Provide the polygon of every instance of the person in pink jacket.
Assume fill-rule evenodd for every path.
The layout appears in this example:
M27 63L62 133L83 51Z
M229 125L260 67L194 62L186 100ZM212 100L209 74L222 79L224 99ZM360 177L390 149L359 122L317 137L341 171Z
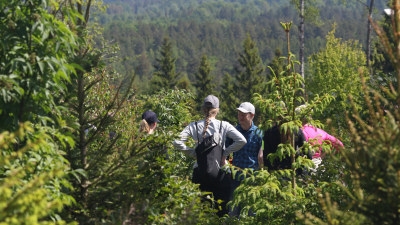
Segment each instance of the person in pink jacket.
M317 128L309 124L304 124L302 128L300 129L304 132L305 140L311 144L312 145L322 145L324 141L325 143L327 142L331 144L334 149L338 150L343 147L343 143L338 139L325 131L319 128ZM321 150L317 151L316 151L312 157L313 158L320 158L322 155Z
M312 145L313 146L317 145L320 146L325 143L325 144L329 144L337 151L344 147L343 143L338 139L325 131L323 129L315 127L307 123L307 119L303 118L303 125L301 129L304 135L306 141ZM312 160L316 166L315 171L318 167L322 162L323 152L322 154L321 147L313 154L312 159ZM297 106L296 111L298 113L302 112L301 111L306 109L306 105L302 105L298 107Z

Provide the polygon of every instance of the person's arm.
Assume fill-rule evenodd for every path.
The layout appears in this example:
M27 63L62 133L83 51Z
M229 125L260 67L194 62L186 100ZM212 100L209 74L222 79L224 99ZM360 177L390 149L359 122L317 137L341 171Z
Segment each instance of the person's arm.
M325 140L326 140L330 141L332 145L335 150L339 150L344 147L343 143L340 140L333 136L327 133L326 136Z
M233 143L224 150L224 155L222 155L226 158L229 154L239 150L244 146L247 142L245 138L234 126L227 122L223 122L226 124L226 137L227 137L233 140Z
M194 148L189 148L191 147L186 146L185 142L187 141L189 137L193 137L193 132L196 132L196 130L193 130L193 126L195 129L195 125L192 125L195 123L191 123L180 133L179 138L179 139L174 140L173 144L178 150L182 151L186 154L194 158L196 158L196 154Z
M298 133L296 137L295 144L296 149L301 148L304 144L305 141L306 143L306 138L304 133L302 129L299 129ZM307 156L308 159L312 159L315 152L310 149L309 151L305 152ZM304 152L301 152L300 155L304 155ZM303 151L305 151L304 149Z
M261 147L258 154L258 162L260 170L262 167L263 169L264 164L263 155L263 148Z

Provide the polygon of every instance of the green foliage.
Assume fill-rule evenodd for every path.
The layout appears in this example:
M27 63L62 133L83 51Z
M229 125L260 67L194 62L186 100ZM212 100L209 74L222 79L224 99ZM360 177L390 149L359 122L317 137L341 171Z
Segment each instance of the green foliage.
M397 224L399 220L399 172L400 167L399 162L400 144L399 140L400 130L399 126L400 114L398 105L387 104L390 101L398 103L399 95L399 89L394 88L387 92L389 99L382 96L380 92L371 88L366 85L366 81L362 79L362 91L366 105L367 116L357 108L357 102L352 102L353 108L352 112L348 116L349 130L350 138L354 143L351 148L340 152L341 157L340 160L344 162L344 166L348 172L344 174L346 178L344 183L337 183L345 194L344 202L332 200L329 195L321 196L323 209L327 219L327 223L311 215L307 215L305 221L308 224ZM399 53L400 49L394 49L387 41L387 36L377 25L373 23L377 32L380 37L386 52L395 62L399 59ZM392 8L396 10L397 16L399 12L400 1L396 0L393 4ZM399 36L398 27L393 34ZM394 45L397 47L399 39L395 39ZM394 21L393 25L399 22L398 16ZM384 111L382 105L390 105ZM397 81L400 77L400 73L397 73ZM397 63L393 67L400 67Z
M372 56L373 58L373 69L374 75L371 79L371 83L374 89L381 89L383 95L390 100L393 102L388 104L395 104L395 101L391 95L389 90L394 88L392 85L397 83L398 87L400 83L398 79L399 68L398 64L398 60L396 57L396 52L395 42L397 37L393 31L400 29L395 25L397 24L392 22L394 14L390 15L385 15L384 19L381 23L377 22L373 22L372 24L379 38L375 43L376 47L374 49L375 51ZM392 4L390 1L388 4L389 8L393 8L389 6Z
M298 212L297 215L299 221L298 223L310 225L312 224L317 225L334 225L338 224L349 225L360 225L364 224L369 225L374 224L361 214L356 213L352 211L344 210L339 210L337 204L331 202L330 194L327 192L322 195L322 191L319 195L320 196L319 201L320 206L321 204L321 209L330 213L327 217L322 219L314 216L310 212L304 213Z
M65 205L71 205L74 201L71 197L62 192L64 188L71 188L65 177L65 173L68 169L68 164L57 149L54 142L46 129L42 127L35 127L31 124L27 122L20 125L19 129L14 132L2 132L0 135L0 151L2 155L0 162L1 167L0 172L0 224L16 225L27 224L37 225L42 224L67 224L57 214Z
M196 96L186 90L174 90L175 86L188 89L191 81L176 77L175 66L165 67L166 71L173 71L162 86L151 95L137 95L132 90L133 74L122 77L105 66L108 62L104 61L114 53L113 49L98 46L110 46L97 37L95 28L88 26L90 4L85 12L79 0L75 8L62 7L54 2L48 8L47 1L11 1L0 3L2 9L0 29L1 42L0 57L0 125L1 129L0 138L0 224L65 224L69 221L85 224L222 224L396 224L398 220L399 184L399 89L389 83L383 90L385 97L376 91L368 88L356 74L364 70L361 51L356 42L342 42L331 33L327 37L328 43L325 50L312 58L313 73L311 101L305 101L302 77L294 71L296 63L288 48L287 66L271 70L271 78L265 89L249 90L262 116L260 128L265 129L277 123L287 138L273 158L282 158L287 155L292 156L292 168L276 172L244 170L246 177L235 193L235 198L229 205L243 207L240 218L217 218L210 204L201 201L204 194L190 180L194 160L173 149L172 142L184 126L200 117L195 108ZM312 167L311 161L302 157L294 158L293 135L299 128L303 117L317 115L325 119L333 115L348 110L351 105L354 111L348 116L349 134L352 146L336 155L326 158L315 175L307 177L295 176L295 169ZM219 26L205 26L192 21L175 21L180 29L203 35L201 43L211 49L210 54L215 58L218 51L225 53L236 46L228 40L243 39L245 30L240 25L234 26L225 21L221 30ZM246 2L247 10L226 6L222 1L207 1L209 6L216 4L222 7L212 7L193 10L191 15L219 15L221 19L231 18L241 20L250 12L265 17L261 9L273 6L254 0ZM179 6L190 5L191 1L184 1L182 5L170 4L165 12L165 20L149 20L154 26L142 35L124 35L143 38L142 45L135 45L135 52L148 52L150 57L155 57L148 42L161 43L159 30L169 27L165 21L171 19L175 13L186 13ZM261 57L249 35L243 46L245 50L239 57L241 85L263 73ZM228 73L224 73L224 88L221 94L221 115L236 122L236 108L239 101L235 87ZM398 21L393 38L389 40L381 30L376 30L398 76L393 81L400 80L398 49L390 42L398 39ZM156 133L149 135L137 132L141 114L148 109L156 111L160 120ZM179 62L182 66L190 63L185 59L178 59L166 54L166 66ZM261 32L264 38L266 30L274 30L265 22L265 29L255 29L249 24L250 35ZM203 59L198 72L209 75L207 60ZM221 32L232 36L210 44L206 42L210 37L224 37ZM232 70L227 56L220 59L220 66ZM299 115L294 112L296 106L305 103L307 110ZM148 24L134 24L137 31L145 31ZM200 40L184 36L194 46ZM333 101L337 111L326 111ZM186 47L182 52L201 55ZM254 81L249 87L258 87L262 80ZM54 16L47 13L52 10L63 13ZM174 38L177 44L187 45L188 41L180 41ZM69 22L67 26L56 18L63 18ZM300 151L311 150L307 143ZM400 2L397 0L394 8L398 11ZM317 119L311 124L323 126ZM80 35L78 45L74 33ZM217 45L227 48L222 52ZM258 7L258 11L252 11L254 5ZM263 49L262 56L269 58ZM78 21L80 26L75 26L74 21Z
M135 158L131 158L132 162L127 170L125 170L126 175L118 175L115 180L125 180L120 190L123 194L123 199L130 199L124 203L131 203L124 208L131 210L125 214L127 221L140 221L144 224L217 224L218 219L209 204L200 201L202 194L196 185L190 181L194 159L189 158L180 152L173 149L172 142L177 136L183 127L196 118L191 116L194 106L193 105L194 96L190 93L184 90L174 90L164 91L164 90L154 95L148 95L140 96L139 101L144 103L142 110L152 109L157 113L159 121L156 133L151 135L135 134L131 143L130 149L142 149ZM139 121L141 117L134 120ZM138 114L137 118L142 114Z
M53 224L52 220L57 221L61 224L65 223L58 213L67 205L71 205L74 201L67 193L71 188L71 184L66 180L66 176L69 172L69 164L64 157L66 149L74 146L75 142L68 132L63 132L70 129L70 125L63 116L65 109L59 101L65 97L67 90L67 86L78 67L68 61L68 56L72 55L77 46L77 39L75 35L68 27L75 25L71 20L68 26L49 13L48 8L54 1L1 1L2 12L0 16L1 21L0 30L1 43L0 54L1 65L0 70L1 95L0 102L1 151L2 159L0 172L2 190L1 201L2 208L1 223L6 224ZM75 12L66 10L65 12L73 14Z
M156 203L151 207L154 208L159 207L165 210L161 213L154 213L154 216L150 216L146 224L163 224L167 225L174 224L219 224L218 219L215 214L213 214L212 208L204 202L201 202L201 194L197 186L190 181L175 177L173 177L168 180L165 180L167 185L157 192L157 196L166 196L158 201L153 201Z
M363 97L361 91L361 81L360 74L367 74L367 69L365 66L365 55L361 47L357 41L343 41L335 36L335 27L326 37L327 41L326 47L322 50L309 58L308 74L306 77L306 86L307 94L311 97L328 93L335 97L335 100L326 108L322 114L316 114L316 119L322 120L332 116L336 127L342 128L346 125L345 114L351 107L347 97L351 95L359 111L363 106Z
M172 145L173 140L175 140L183 127L193 121L201 118L201 114L194 113L195 103L193 94L184 90L171 90L167 91L163 90L156 94L149 96L141 96L145 102L144 109L151 109L156 112L160 121L158 124L157 132L163 135L167 139L162 142L167 150L169 158L174 162L179 162L173 170L175 176L191 177L192 167L194 159L188 157L180 152L177 152Z
M390 107L385 113L381 108L381 104L387 102L379 93L364 86L363 92L367 95L366 100L368 107L368 119L362 119L365 117L355 108L349 119L351 139L354 143L353 147L340 152L341 157L334 160L334 164L339 165L344 162L344 173L339 173L340 177L332 177L331 183L324 184L321 193L330 193L322 195L320 199L323 211L325 216L321 218L313 215L300 216L311 224L396 224L398 220L398 208L399 195L397 186L399 182L398 168L400 168L399 161L399 135L400 135L398 123L400 114L396 107ZM373 93L369 96L367 92ZM343 171L340 167L338 171Z
M0 34L1 38L0 59L1 63L0 70L0 82L2 89L0 96L0 124L1 130L17 130L19 122L30 121L34 123L48 124L49 123L62 123L60 116L61 109L59 105L55 100L56 96L65 95L66 83L70 81L70 76L75 70L74 66L67 62L67 56L71 54L77 43L74 35L65 24L55 18L46 11L45 7L48 1L37 0L24 2L11 0L13 1L2 1L1 6L3 12L0 16Z
M394 76L395 68L389 57L389 55L384 51L384 47L382 43L378 39L374 41L374 45L372 57L373 66L374 73L379 74L379 78L374 76L373 78L377 79L377 84L386 83L385 77L387 79L396 79L396 76ZM394 38L390 31L392 29L391 22L391 16L389 15L385 15L384 19L381 23L382 30L386 34L388 34L388 39L389 43L394 43Z
M317 0L290 0L291 4L295 5L295 7L300 14L300 3L303 2L304 6L304 15L300 15L302 16L308 21L313 24L317 24L321 23L320 12L318 8L319 6L320 8L323 4L321 1Z
M159 118L160 122L159 124L163 129L172 131L180 131L180 129L188 124L188 123L193 121L195 117L191 114L195 114L194 107L197 103L194 102L194 94L185 90L166 90L164 89L155 94L149 95L145 95L138 97L145 103L143 107L145 109L150 109L156 112ZM200 112L198 112L197 116L201 116Z
M249 33L243 43L243 52L239 54L239 58L238 60L240 67L236 68L235 79L236 77L235 87L237 99L238 97L241 102L249 101L254 93L264 94L265 78L264 67L255 42L254 42Z
M215 78L212 77L210 73L211 71L211 66L209 60L208 60L206 55L203 55L201 59L200 65L197 73L195 73L195 80L194 87L196 88L197 94L196 102L202 102L206 96L212 94L216 95L216 87ZM197 109L200 111L200 105L198 104L199 105Z
M81 63L85 70L79 71L77 77L69 88L69 94L64 103L71 110L65 116L73 125L75 129L70 131L76 141L77 145L68 149L67 156L75 176L69 176L74 188L71 192L78 204L72 206L64 211L65 217L72 221L79 221L79 223L95 223L100 220L107 220L111 210L119 210L125 199L120 198L120 189L121 183L114 180L115 173L127 174L124 171L132 158L141 153L139 149L129 149L129 142L133 132L133 127L129 125L133 116L137 111L132 110L131 103L128 99L132 89L133 77L123 80L120 75L107 68L103 67L104 62L100 58L99 50L92 50L73 59ZM85 45L80 45L82 49L91 48L92 44L90 38L84 35L80 37L86 40ZM109 49L102 49L102 54L110 54ZM123 81L118 85L113 85L118 83L121 79Z
M239 98L237 97L236 92L234 78L230 74L226 73L223 78L223 83L221 93L220 95L215 95L221 99L220 104L220 115L222 119L223 120L228 121L233 124L237 124L237 111L236 109L239 105L241 103Z
M268 64L268 68L270 68L267 72L267 80L268 80L272 79L273 75L273 73L277 74L281 74L285 68L284 61L287 58L282 57L282 52L278 49L275 50L275 55L270 64Z
M197 71L201 56L205 54L210 58L217 59L212 71L217 81L221 81L225 73L234 74L234 69L246 35L249 34L257 44L262 61L266 64L271 62L275 54L275 49L281 49L285 39L278 22L282 20L289 20L298 25L299 17L295 7L290 5L290 0L276 1L254 0L239 1L213 0L174 0L167 2L158 0L144 1L131 0L119 1L104 1L108 5L107 14L102 14L99 19L105 29L104 35L106 39L114 41L122 47L118 54L124 60L115 64L116 70L122 74L130 75L135 71L144 83L151 78L154 70L148 66L156 64L157 53L165 36L169 37L177 49L176 71L187 75L191 82L195 81L194 75ZM345 40L353 39L365 43L366 35L358 35L366 33L367 28L364 24L367 19L364 10L360 10L361 2L348 2L347 6L338 0L311 1L307 0L306 4L310 7L315 6L321 14L321 24L307 24L304 57L306 58L324 46L326 42L325 36L331 28L325 24L338 23L336 35ZM293 52L299 52L300 44L297 38L293 38L292 45ZM378 9L383 9L382 1L374 1ZM297 37L298 29L293 29L293 37ZM374 18L379 18L381 14L374 14ZM138 80L138 84L142 90L142 82ZM222 88L221 83L217 86L218 90ZM315 14L307 13L311 17Z
M253 94L256 93L265 93L265 85L266 76L264 72L264 67L255 42L254 42L249 34L243 42L243 52L239 53L238 61L239 65L235 70L234 76L226 73L223 78L221 94L220 98L222 99L220 108L224 110L220 112L223 119L232 123L237 123L237 108L241 102L250 101Z
M164 88L173 89L179 85L178 82L179 74L175 70L175 63L176 59L173 55L172 43L166 36L163 40L159 53L161 55L156 59L157 63L154 67L155 67L155 71L152 78L150 87L153 93L154 93Z
M307 104L307 110L299 114L295 112L295 108L305 101L301 94L305 91L302 87L303 81L302 77L294 71L296 62L293 55L288 55L288 64L280 74L276 74L272 71L273 76L271 80L267 82L268 93L264 96L258 93L254 94L253 100L258 107L263 118L269 118L266 120L262 120L259 127L264 130L269 128L275 125L279 125L283 143L279 145L277 152L267 156L271 160L289 157L292 159L290 169L275 171L268 171L264 170L253 172L247 169L243 172L246 178L236 190L234 199L230 204L233 206L241 206L242 208L239 224L296 224L297 219L296 212L318 212L318 206L315 202L316 190L310 177L296 176L296 170L301 169L305 170L314 166L311 160L304 157L295 157L297 151L302 152L305 156L310 147L306 145L297 150L294 145L294 134L297 133L302 125L302 119L308 114L312 113L314 108L318 112L333 99L330 95L318 96ZM291 23L282 23L285 32L289 33ZM311 121L312 124L320 125L319 121ZM288 53L290 49L288 45Z
M129 110L128 97L131 92L134 76L122 77L104 64L113 62L113 57L115 46L106 42L101 36L101 31L95 23L88 25L90 10L101 8L101 4L77 1L62 10L54 10L55 16L64 18L69 22L78 19L79 26L71 27L79 36L79 47L69 56L69 60L78 64L80 69L67 87L67 94L58 99L68 111L63 113L63 118L67 119L68 123L73 129L62 130L72 136L77 146L67 146L66 157L72 169L68 177L73 186L73 190L65 190L76 199L76 204L64 209L62 217L69 221L76 221L81 224L90 224L102 220L106 220L111 209L118 209L117 205L122 205L118 190L120 183L113 181L113 175L122 171L136 153L129 154L127 148L131 132L127 125L132 112ZM66 8L78 15L67 13Z
M211 207L205 203L201 202L201 193L197 185L193 184L188 177L191 170L186 169L191 168L192 160L190 160L189 166L187 160L177 152L172 151L163 143L170 143L172 138L158 131L157 134L145 137L142 141L147 141L146 150L141 160L137 160L136 167L133 171L135 175L129 192L132 193L133 203L137 209L142 208L141 213L138 209L132 216L132 220L137 220L141 217L144 224L209 224L216 219Z
M297 177L295 178L299 184L295 189L291 189L290 170L284 170L277 173L275 172L271 173L266 170L253 171L249 170L244 170L243 172L246 176L242 183L235 191L235 198L228 204L231 206L239 206L243 207L239 219L235 218L230 218L230 224L301 224L298 219L299 215L310 214L321 214L322 210L318 204L317 195L317 188L310 177Z
M383 224L395 224L399 219L399 208L398 203L400 194L397 187L400 181L398 171L400 167L399 160L400 156L399 152L400 146L400 131L399 127L400 113L398 108L392 106L384 112L380 106L388 101L375 91L369 90L365 85L364 93L371 91L373 93L366 98L368 109L368 119L362 119L359 112L355 108L349 119L351 135L351 139L355 142L354 147L349 150L342 153L347 166L351 172L349 181L352 188L348 190L348 194L356 204L354 204L353 210L365 216L374 224L378 223Z

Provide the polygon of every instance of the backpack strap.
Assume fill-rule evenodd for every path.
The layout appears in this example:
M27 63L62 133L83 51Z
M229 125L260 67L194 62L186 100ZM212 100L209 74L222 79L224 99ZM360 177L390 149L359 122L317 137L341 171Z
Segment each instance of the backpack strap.
M198 125L197 121L195 121L196 129L197 143L199 144L200 143L198 133ZM222 120L220 122L220 126L219 131L220 139L222 137L221 133L222 129ZM219 142L218 144L220 144Z
M198 133L198 128L197 121L195 121L196 129L197 143L198 145L200 143Z
M222 119L220 122L219 136L220 140L219 139L220 143L217 143L222 146L222 139L221 141L222 137L221 133L222 129Z

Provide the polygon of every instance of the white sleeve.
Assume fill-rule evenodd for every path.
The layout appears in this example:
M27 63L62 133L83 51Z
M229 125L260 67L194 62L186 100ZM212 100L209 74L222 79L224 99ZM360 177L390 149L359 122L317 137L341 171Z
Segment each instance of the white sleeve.
M190 129L194 127L193 123L192 123L185 127L185 129L180 133L179 138L179 139L174 140L173 144L178 150L182 151L186 154L192 157L196 158L196 156L194 148L189 148L191 147L186 146L185 142L187 141L189 137L193 137L193 129Z

